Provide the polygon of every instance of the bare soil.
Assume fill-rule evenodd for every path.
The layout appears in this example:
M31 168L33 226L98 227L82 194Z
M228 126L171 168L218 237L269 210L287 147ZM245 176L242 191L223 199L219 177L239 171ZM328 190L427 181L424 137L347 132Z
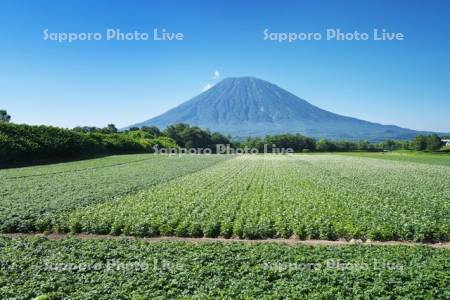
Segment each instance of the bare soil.
M264 243L271 243L293 245L329 246L358 245L396 246L427 246L435 248L441 248L450 249L450 242L438 243L421 243L402 241L373 241L367 240L365 241L352 239L348 241L343 239L334 241L328 240L301 240L293 238L289 239L283 239L279 238L273 239L265 239L251 240L235 238L226 239L224 238L212 238L172 237L151 237L145 238L129 236L119 236L107 235L87 234L81 233L77 234L51 233L1 233L0 237L8 237L12 238L27 237L44 237L50 240L60 240L71 237L74 237L82 239L101 239L124 240L142 240L148 242L173 241L189 242L193 243L212 242L217 242L228 243L237 242L253 244Z

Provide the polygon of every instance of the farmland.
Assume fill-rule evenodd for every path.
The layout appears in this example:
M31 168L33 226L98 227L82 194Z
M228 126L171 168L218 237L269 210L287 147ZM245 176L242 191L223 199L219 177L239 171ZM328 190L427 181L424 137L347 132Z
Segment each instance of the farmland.
M148 236L166 235L200 237L278 238L322 239L355 238L378 240L444 241L449 240L450 220L450 167L441 165L328 154L318 155L265 156L261 155L234 156L206 155L164 156L150 155L118 156L56 165L0 170L2 194L0 213L0 228L3 232L61 231Z
M227 158L217 156L201 157L160 157L148 155L134 155L114 156L98 159L60 164L13 169L0 170L0 232L15 232L44 231L52 227L58 218L64 218L65 214L75 209L111 200L126 194L132 193L183 175L194 172L223 160Z
M111 157L56 165L4 170L0 172L2 192L0 215L1 232L55 231L144 236L237 237L246 239L273 238L327 239L352 238L379 240L448 241L450 234L450 167L440 165L327 154L319 155L292 155L288 156L266 155L229 156L211 155L158 156L149 154Z
M321 239L354 238L382 240L448 241L450 234L450 168L442 166L361 158L326 154L321 155L265 156L238 156L205 169L121 198L73 211L59 227L71 231L104 234L119 234L145 236L169 235L199 237L236 237L248 239L284 237L288 238L293 236L302 239Z
M175 298L218 299L247 299L254 298L277 299L285 298L302 299L372 299L376 298L391 299L397 298L410 299L446 299L450 298L448 271L450 267L450 251L425 247L390 246L295 246L270 244L218 243L194 243L166 242L148 243L144 241L108 240L83 240L75 238L53 241L42 238L24 238L16 239L0 238L0 298L30 299L40 295L48 296L44 299L169 299Z
M364 157L380 159L411 162L437 165L450 166L450 154L436 154L420 152L408 151L395 151L391 152L355 152L339 153L342 155L357 157Z
M7 233L59 232L97 234L102 238L89 239L84 235L57 240L34 237L0 237L0 298L30 299L41 295L46 299L136 299L189 297L200 298L279 298L314 299L383 298L449 299L449 250L420 246L384 246L376 245L312 246L241 242L235 240L277 238L334 240L349 239L394 240L424 242L442 242L450 240L450 168L444 160L437 163L421 156L412 156L407 159L380 159L374 155L309 154L289 155L194 155L172 156L146 154L117 156L52 165L0 170L0 232ZM227 238L232 241L150 241L138 238L159 236ZM136 240L113 239L117 235L136 236Z

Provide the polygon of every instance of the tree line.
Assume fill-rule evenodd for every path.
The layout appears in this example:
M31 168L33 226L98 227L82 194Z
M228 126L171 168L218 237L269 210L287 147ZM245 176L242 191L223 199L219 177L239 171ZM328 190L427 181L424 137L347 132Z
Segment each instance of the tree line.
M84 132L77 129L67 129L48 126L34 126L22 124L21 125L4 122L0 122L0 164L29 163L44 161L70 160L104 155L140 153L151 152L154 146L165 147L178 147L172 139L165 137L156 137L145 131L122 132L122 133L109 131L109 128L103 128L99 130L94 130L90 132Z
M6 166L18 164L28 164L79 159L105 155L143 153L151 153L155 151L155 147L160 148L210 148L215 149L215 144L231 144L231 140L219 133L212 133L208 130L204 130L197 127L184 124L175 124L162 131L157 127L132 128L124 131L119 131L114 124L110 124L103 128L95 127L76 127L72 129L68 129L42 125L36 126L30 125L9 123L10 118L0 118L0 166Z
M450 151L450 148L445 147L441 137L435 134L425 135L419 135L409 141L391 140L387 140L377 143L373 143L366 141L335 141L324 139L317 140L313 138L307 137L300 134L282 134L280 135L267 136L263 138L256 137L252 138L248 138L243 142L238 144L245 146L256 148L262 150L265 144L270 145L274 144L278 147L291 148L296 152L337 152L366 151L373 152L401 150L427 151L431 152L436 151Z
M427 135L420 135L409 141L402 141L388 140L378 143L372 143L365 141L334 141L323 139L318 140L298 134L289 134L271 135L264 137L250 137L244 140L234 140L229 136L181 123L172 125L163 130L153 126L134 127L124 131L119 131L114 124L110 124L103 128L86 126L69 129L41 125L37 126L10 123L11 117L5 110L0 110L0 165L46 161L67 160L103 155L141 153L153 153L155 148L209 148L215 151L217 145L228 145L232 148L256 148L261 153L266 145L281 148L292 148L294 152L336 152L359 151L389 151L403 149L421 151L450 151L449 147L444 147L440 137L435 134Z

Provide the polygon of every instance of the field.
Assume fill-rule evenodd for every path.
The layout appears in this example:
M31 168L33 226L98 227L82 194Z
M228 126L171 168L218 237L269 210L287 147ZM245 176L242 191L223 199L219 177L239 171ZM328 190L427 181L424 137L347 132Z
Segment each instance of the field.
M0 212L0 230L5 232L54 231L147 236L168 235L202 237L277 238L323 239L354 238L381 240L448 241L450 234L450 167L441 165L337 155L316 155L267 156L255 155L229 157L216 155L172 157L151 155L120 156L75 163L1 171L2 205Z
M410 162L419 163L432 164L437 165L450 166L450 154L446 153L438 154L419 152L417 152L406 150L397 150L399 151L385 152L372 152L374 153L366 152L355 152L339 153L348 156L364 157L381 159Z
M336 240L353 239L388 241L447 242L450 236L450 171L449 156L429 157L417 155L404 156L359 153L352 155L333 154L251 155L232 156L218 155L167 156L150 154L116 156L70 163L0 170L0 233L10 233L8 237L0 237L0 298L28 299L45 294L50 299L136 299L185 297L204 298L262 298L336 299L361 298L448 299L450 250L432 248L428 246L395 246L363 245L327 246L283 245L264 242L256 244L247 240L275 238ZM162 236L227 238L231 242L177 242L137 240L121 240L117 236L156 237ZM33 235L38 232L82 233L104 235L104 239L87 239L81 236L57 240L33 237L16 237L14 233Z
M0 232L18 232L43 231L55 227L55 223L60 218L64 218L67 212L86 206L90 206L147 188L153 185L205 168L225 159L224 157L215 156L203 157L188 156L182 157L159 157L152 155L124 155L84 161L42 166L13 169L0 170L0 193L1 198L0 215Z
M235 236L248 239L280 237L288 238L294 235L299 238L319 239L356 238L382 240L445 241L450 237L450 171L449 167L328 155L296 155L292 156L239 156L193 174L187 175L129 196L74 211L60 227L68 227L71 231L107 234L120 234L144 236L162 235L224 237Z
M0 258L2 270L0 274L0 298L28 299L45 294L50 299L162 299L184 298L205 299L284 299L288 298L295 299L448 299L450 295L449 285L450 251L425 247L391 246L297 246L266 244L251 245L238 242L224 244L218 243L190 243L168 242L149 243L142 241L94 240L67 239L60 241L32 238L10 239L0 238Z

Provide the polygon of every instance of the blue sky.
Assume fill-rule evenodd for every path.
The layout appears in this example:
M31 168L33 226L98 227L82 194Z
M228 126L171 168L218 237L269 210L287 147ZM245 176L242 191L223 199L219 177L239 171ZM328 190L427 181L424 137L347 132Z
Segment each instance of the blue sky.
M450 1L182 1L41 1L2 0L0 6L0 108L7 109L16 123L45 124L67 127L82 125L103 126L111 122L121 127L153 117L198 94L208 84L214 84L225 77L254 76L274 83L319 107L338 113L384 124L394 124L418 130L450 131ZM108 28L117 28L124 32L131 31L152 32L154 28L183 33L186 38L182 41L83 41L61 43L43 40L43 30L48 28L50 32L104 32ZM371 32L375 28L404 33L405 41L306 41L286 42L264 41L263 31L266 27L271 32L323 32L328 28L339 28L345 32ZM216 69L221 78L213 79Z

